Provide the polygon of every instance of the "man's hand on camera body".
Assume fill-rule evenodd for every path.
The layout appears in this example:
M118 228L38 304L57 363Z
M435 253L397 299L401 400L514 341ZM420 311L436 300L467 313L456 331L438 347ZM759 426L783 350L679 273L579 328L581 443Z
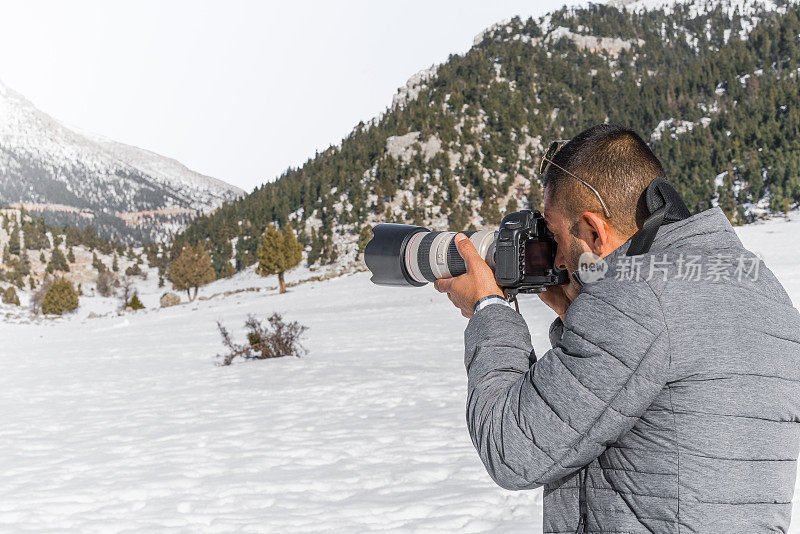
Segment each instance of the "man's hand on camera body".
M503 297L503 292L496 282L493 271L479 254L474 245L464 233L458 233L454 238L458 252L464 260L467 272L462 275L453 278L436 280L434 286L439 292L446 293L451 301L461 312L464 317L468 318L472 317L474 308L479 299L492 295Z
M575 281L571 279L568 284L553 286L549 286L542 292L538 293L539 298L552 309L554 310L563 321L566 310L575 299L580 291Z

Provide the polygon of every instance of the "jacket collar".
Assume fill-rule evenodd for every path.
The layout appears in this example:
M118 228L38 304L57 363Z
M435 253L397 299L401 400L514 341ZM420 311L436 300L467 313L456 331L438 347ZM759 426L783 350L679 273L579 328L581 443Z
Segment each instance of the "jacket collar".
M741 248L742 244L721 208L713 207L682 220L667 224L660 227L650 249L649 254L672 251L684 248L689 248L703 252L713 253L720 249ZM630 239L605 258L607 262L625 255L631 243Z

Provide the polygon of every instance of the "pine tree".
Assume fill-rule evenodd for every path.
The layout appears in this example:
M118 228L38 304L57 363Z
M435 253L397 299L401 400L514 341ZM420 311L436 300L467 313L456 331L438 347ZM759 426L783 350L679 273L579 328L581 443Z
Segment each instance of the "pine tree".
M92 266L100 273L105 272L107 269L106 265L100 260L95 252L93 252Z
M471 216L470 209L461 203L457 203L454 207L448 217L448 226L450 231L456 231L456 232L465 230L470 221Z
M144 309L145 307L139 298L138 293L134 293L133 297L126 303L126 308L130 307L133 310L137 310Z
M282 231L278 230L270 223L263 235L257 251L258 265L256 272L263 276L278 275L280 293L286 293L286 287L284 279L284 273L298 264L302 258L302 245L298 242L290 225L286 225Z
M10 235L9 244L9 253L13 255L19 255L21 247L20 244L20 234L19 227L15 226Z
M531 185L527 195L527 199L530 210L542 210L543 206L543 191L541 183L539 180L535 178L531 180Z
M358 254L362 254L364 251L367 244L372 237L372 226L366 225L362 227L359 235L358 246Z
M494 195L485 199L482 203L479 209L479 213L483 220L483 225L488 226L498 225L500 221L500 214L497 199Z
M41 303L41 309L43 313L60 315L65 312L77 309L79 303L77 293L72 283L63 277L56 280L47 290Z
M731 223L735 223L736 217L736 210L738 203L737 203L734 191L732 175L732 167L730 172L727 172L723 178L723 183L717 188L718 198L718 204Z
M60 248L56 247L52 250L50 261L47 267L48 272L59 271L65 272L69 272L70 268L66 258Z
M116 252L115 252L113 256L112 262L112 266L111 268L113 272L118 272L119 270L118 258Z
M27 250L21 250L20 254L19 271L21 275L26 276L30 274L31 270L31 265Z
M192 302L196 297L200 286L202 286L214 281L214 270L211 264L211 257L200 244L185 246L180 254L172 263L169 268L169 278L176 290L186 290L188 299ZM191 289L195 289L192 295Z
M506 214L511 213L518 211L518 205L517 200L516 198L512 196L509 200L506 206Z
M72 246L70 246L68 250L67 259L69 263L73 263L74 264L76 260L75 257Z
M81 243L81 233L77 228L73 227L68 227L65 231L66 243L68 247L72 247Z
M310 249L307 256L307 264L312 265L320 259L322 250L323 244L317 232L312 227L310 242Z

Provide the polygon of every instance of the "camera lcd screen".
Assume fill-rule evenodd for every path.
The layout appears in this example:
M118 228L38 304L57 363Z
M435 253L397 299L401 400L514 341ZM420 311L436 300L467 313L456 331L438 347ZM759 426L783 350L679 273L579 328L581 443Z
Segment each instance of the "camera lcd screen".
M544 274L551 266L551 261L549 247L547 241L541 241L529 240L525 246L525 270L526 274Z

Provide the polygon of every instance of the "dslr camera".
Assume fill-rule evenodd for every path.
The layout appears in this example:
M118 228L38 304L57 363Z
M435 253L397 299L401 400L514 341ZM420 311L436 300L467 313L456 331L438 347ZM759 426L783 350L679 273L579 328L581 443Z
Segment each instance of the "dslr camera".
M503 218L497 231L464 231L493 271L498 285L510 299L518 293L537 293L549 286L564 284L569 281L568 272L555 268L556 243L539 211L524 210L508 214ZM466 272L466 266L456 247L454 239L456 232L433 232L419 226L385 223L373 227L373 237L366 246L364 253L365 261L372 274L371 282L381 285L414 287L421 286L438 279L458 276Z

